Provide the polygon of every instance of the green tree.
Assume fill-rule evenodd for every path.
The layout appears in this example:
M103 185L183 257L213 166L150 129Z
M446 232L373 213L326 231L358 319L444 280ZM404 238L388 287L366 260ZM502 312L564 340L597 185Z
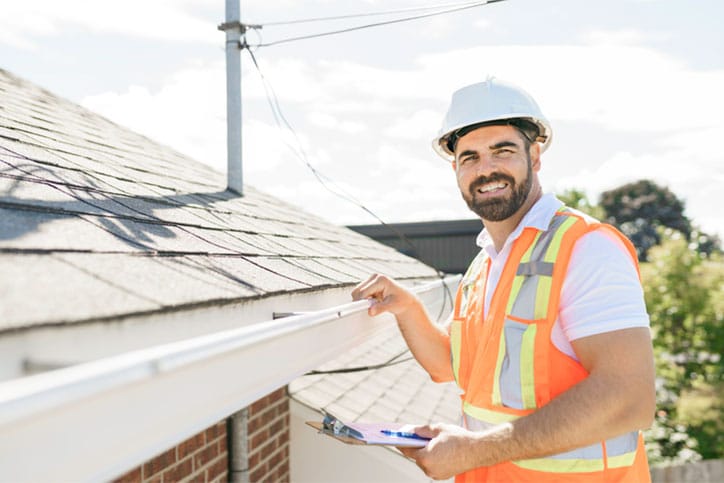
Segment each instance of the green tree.
M602 220L615 224L633 239L644 261L641 265L642 279L648 311L650 315L657 373L657 412L652 427L645 432L649 461L655 465L724 457L724 395L723 370L720 358L724 351L724 265L719 240L700 231L683 215L684 204L669 191L646 180L620 187L601 195L601 206L592 204L581 190L570 190L558 195L564 203Z
M582 191L574 188L575 189L569 189L561 193L558 193L557 196L564 204L572 208L574 208L599 220L604 220L606 216L605 212L599 205L595 205L590 202L586 194Z
M724 350L724 267L720 253L715 253L709 259L695 249L682 234L669 229L660 231L661 245L650 249L648 263L642 264L641 269L648 312L650 316L657 370L657 412L655 426L646 434L652 463L683 461L703 458L716 458L724 456L724 413L720 397L723 389L721 355Z
M640 260L646 261L649 248L660 243L660 237L657 227L667 227L681 232L688 241L692 232L691 222L684 214L684 202L666 187L660 186L649 180L639 180L602 193L600 197L600 204L606 215L606 221L618 227L632 242L636 248Z

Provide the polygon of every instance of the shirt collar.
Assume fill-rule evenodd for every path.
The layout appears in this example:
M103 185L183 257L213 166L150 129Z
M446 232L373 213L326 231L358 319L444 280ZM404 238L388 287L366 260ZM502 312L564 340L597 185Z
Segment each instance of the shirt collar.
M519 237L523 230L527 227L531 227L539 230L543 230L547 229L553 216L563 204L551 193L543 195L531 208L524 216L517 227L509 236L506 241L504 246L506 246ZM483 228L476 240L476 244L483 249L485 249L491 257L497 254L492 240L486 228Z

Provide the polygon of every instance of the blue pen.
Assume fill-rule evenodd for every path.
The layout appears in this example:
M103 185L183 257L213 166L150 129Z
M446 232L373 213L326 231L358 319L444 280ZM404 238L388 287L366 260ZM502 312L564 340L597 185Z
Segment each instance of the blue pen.
M406 432L387 430L381 430L382 433L388 436L413 439L421 440L425 441L429 441L431 438L424 437L410 432Z

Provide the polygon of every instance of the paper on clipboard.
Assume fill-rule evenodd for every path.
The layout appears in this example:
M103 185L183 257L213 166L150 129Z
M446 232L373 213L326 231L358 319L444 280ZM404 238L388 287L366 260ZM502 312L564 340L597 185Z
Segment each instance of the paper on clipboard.
M429 440L425 438L396 436L384 434L383 431L403 432L411 430L412 426L399 423L385 422L359 423L343 423L327 413L323 422L308 421L307 424L322 433L348 444L393 446L400 447L425 447Z

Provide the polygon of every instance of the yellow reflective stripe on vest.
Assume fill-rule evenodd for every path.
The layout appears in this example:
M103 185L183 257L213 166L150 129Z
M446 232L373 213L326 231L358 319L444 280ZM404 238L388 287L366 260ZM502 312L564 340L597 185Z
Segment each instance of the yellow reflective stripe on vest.
M461 347L462 325L460 321L456 320L452 320L450 330L451 362L455 381L459 384L459 371Z
M622 455L610 457L607 458L608 468L619 468L633 465L636 457L636 450Z
M507 314L513 313L513 307L516 300L519 294L525 278L524 276L515 276L512 283L510 295L508 299L506 310Z
M531 409L537 407L535 388L535 336L538 323L547 319L552 287L554 268L564 234L579 221L575 217L558 214L553 219L548 229L537 233L533 243L527 248L518 265L508 298L506 314L511 316L505 320L500 336L491 397L492 404L518 409Z
M536 408L535 379L534 357L535 349L535 339L538 325L532 324L526 328L522 338L520 362L520 379L521 397L523 404L523 409L529 409Z
M517 297L525 277L520 275L516 275L513 280L513 281L506 309L506 313L511 313L513 309L513 305ZM530 261L534 248L536 247L542 232L539 231L531 244L523 255L520 264L522 265Z
M499 424L513 421L519 418L520 416L486 409L475 406L467 402L463 402L463 410L465 414L483 422L493 424Z
M513 461L512 463L522 468L539 471L560 473L579 472L591 472L602 471L604 468L603 459L564 459L541 458L527 460Z
M547 315L548 305L550 298L552 280L552 276L540 276L538 281L534 309L534 320L544 319Z
M500 337L499 351L494 375L492 401L493 405L504 406L516 409L532 409L536 407L535 386L535 371L534 364L536 324L528 324L505 318L504 327Z
M636 449L638 445L639 436L639 432L632 432L610 439L605 442L606 448L608 468L618 468L633 465L636 454Z
M496 365L494 375L492 397L492 401L493 405L502 405L502 401L500 383L500 378L502 370L502 366L506 350L505 331L503 331L500 336Z
M612 468L619 468L634 465L638 443L638 432L631 432L604 442L607 454L605 463L602 443L598 443L547 457L513 461L515 465L525 469L555 473L570 473L603 471L605 467ZM474 431L483 431L495 425L513 421L519 418L520 416L478 407L464 401L463 408L467 429Z
M556 215L559 216L565 216L566 220L561 225L555 232L554 236L549 246L543 259L543 261L550 262L555 262L556 258L558 254L563 236L570 227L579 220L574 216Z

